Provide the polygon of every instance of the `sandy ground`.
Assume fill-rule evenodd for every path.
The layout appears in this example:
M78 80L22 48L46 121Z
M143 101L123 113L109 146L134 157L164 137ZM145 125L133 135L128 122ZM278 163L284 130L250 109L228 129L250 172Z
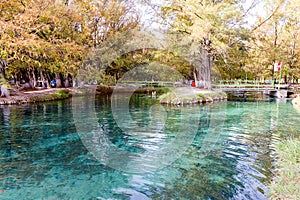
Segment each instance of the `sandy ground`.
M22 92L27 95L34 94L42 94L40 93L46 94L55 93L60 90L62 89L60 88L46 88L48 89L34 90Z

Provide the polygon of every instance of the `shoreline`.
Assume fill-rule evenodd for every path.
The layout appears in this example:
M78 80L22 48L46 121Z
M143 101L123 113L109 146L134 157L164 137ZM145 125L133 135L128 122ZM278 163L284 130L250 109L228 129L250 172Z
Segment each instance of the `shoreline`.
M227 98L226 93L218 91L206 90L190 87L182 87L180 88L174 88L170 89L166 88L145 88L139 89L134 92L137 94L151 94L151 90L152 91L156 90L157 98L161 104L177 105L200 104L226 100ZM90 93L89 90L91 88L47 88L39 90L32 90L22 91L12 90L10 91L11 95L7 98L8 97L0 97L0 105L14 105L32 103L53 101L66 99L70 98L75 95L78 96L84 96ZM110 95L114 92L114 87L101 86L97 86L96 90L91 92L92 93L98 95ZM121 92L127 93L128 88L123 88Z
M0 105L17 105L31 103L39 102L43 102L59 100L66 99L70 97L73 90L69 88L49 88L45 89L37 90L19 91L13 90L9 92L11 93L9 97L0 97Z

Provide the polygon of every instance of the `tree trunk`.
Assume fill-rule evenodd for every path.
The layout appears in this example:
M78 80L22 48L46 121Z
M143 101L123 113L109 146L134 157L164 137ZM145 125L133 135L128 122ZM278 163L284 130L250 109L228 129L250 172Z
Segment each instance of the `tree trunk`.
M62 87L62 82L61 81L60 74L58 73L55 74L56 86L58 87Z
M34 68L32 71L32 75L33 83L30 84L34 87L35 87L37 83L36 77L34 72Z
M44 83L45 79L43 73L43 71L44 70L40 69L40 73L41 81L43 81Z
M5 60L0 59L0 69L2 74L5 79L7 78L6 75L6 68L8 64Z
M75 76L71 75L72 81L72 87L77 87L78 86L77 82L75 78Z
M33 82L31 76L30 69L28 69L26 73L26 76L25 83L26 81L29 85L31 89L33 86Z
M199 83L198 87L204 88L204 84L205 68L205 64L204 60L205 60L204 52L201 46L199 53L200 53L199 57L200 55L200 59L198 73L198 79Z
M277 46L278 32L277 25L278 27L278 22L275 21L274 26L274 35L275 33L274 44L273 46L274 50L275 50ZM276 61L276 52L274 52L273 62L272 64L274 67L274 65ZM274 68L272 66L272 80L274 80L275 76Z
M68 78L68 74L66 74L65 77L64 83L64 87L70 87L69 79Z
M6 85L4 83L1 87L1 97L5 97L3 96L8 97L9 97L9 93Z
M209 89L211 89L211 62L209 52L206 50L204 50L205 60L204 58L205 64L205 69L204 84L204 88Z
M208 48L201 48L200 51L200 58L198 74L198 79L199 83L198 87L202 87L206 89L211 89L211 62L209 53L207 49Z

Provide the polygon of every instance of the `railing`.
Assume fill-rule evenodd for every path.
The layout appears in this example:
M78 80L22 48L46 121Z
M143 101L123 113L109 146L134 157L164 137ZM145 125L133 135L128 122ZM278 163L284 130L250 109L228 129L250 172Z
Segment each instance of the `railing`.
M215 88L224 89L252 89L257 90L267 88L277 88L278 86L279 85L274 85L274 83L270 81L250 80L221 80L220 79L219 84L213 84L214 89ZM150 87L176 87L185 86L189 85L189 83L165 81L133 81L128 80L124 81L119 81L118 84L119 86L128 87L137 87L141 88ZM284 83L281 87L288 87Z
M221 89L224 88L235 88L240 89L251 88L255 89L266 88L270 88L274 87L273 83L272 82L268 82L257 80L221 80L220 79L219 84L213 85L216 87Z
M214 84L213 87L222 89L223 88L233 88L240 89L251 88L255 89L266 88L272 88L273 86L271 82L267 82L256 80L221 80L220 79L219 84ZM148 87L170 87L179 86L183 86L186 84L179 82L158 81L129 81L125 80L127 81L119 81L118 84L119 86L130 87L132 86L141 88Z
M118 84L120 86L129 87L131 86L143 88L144 87L173 87L181 84L183 83L175 82L158 81L119 81Z

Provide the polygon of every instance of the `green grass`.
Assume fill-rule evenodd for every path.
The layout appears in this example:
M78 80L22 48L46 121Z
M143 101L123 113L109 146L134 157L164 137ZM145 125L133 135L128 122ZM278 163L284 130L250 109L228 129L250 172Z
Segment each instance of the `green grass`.
M289 139L281 143L276 146L276 152L279 157L277 161L278 170L276 175L273 180L269 188L269 195L271 199L287 199L291 200L295 199L299 199L300 195L300 138L296 139Z
M52 96L54 98L61 99L65 99L69 97L69 93L67 91L63 90L59 90L57 93L49 95Z
M68 98L70 95L67 91L63 90L60 90L56 93L52 94L48 94L40 96L31 97L29 100L29 102L33 103L36 102L43 102L47 101L60 100Z

